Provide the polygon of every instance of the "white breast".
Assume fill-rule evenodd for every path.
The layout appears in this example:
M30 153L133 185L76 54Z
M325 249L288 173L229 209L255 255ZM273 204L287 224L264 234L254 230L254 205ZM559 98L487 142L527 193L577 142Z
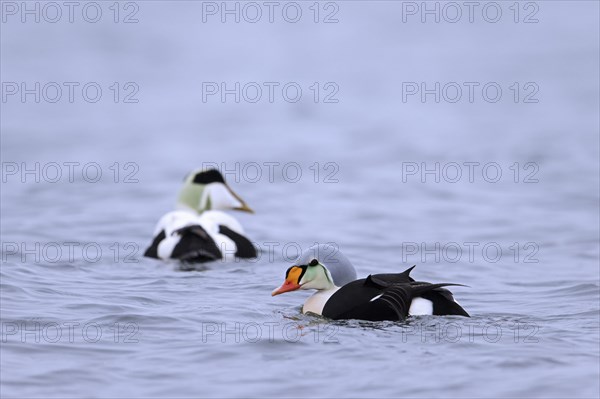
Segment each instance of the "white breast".
M310 312L318 315L322 315L323 309L326 303L329 299L340 287L336 287L329 290L320 290L308 298L304 303L302 312L305 314Z

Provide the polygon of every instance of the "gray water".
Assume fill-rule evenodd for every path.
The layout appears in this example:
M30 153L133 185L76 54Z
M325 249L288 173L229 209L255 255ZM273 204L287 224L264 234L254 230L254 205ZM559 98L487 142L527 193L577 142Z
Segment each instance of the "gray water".
M440 2L440 21L421 13L421 2L357 1L321 3L316 24L313 2L297 2L303 15L293 24L295 6L279 2L269 23L267 6L261 5L262 19L252 24L256 11L240 3L240 22L232 15L211 14L222 3L141 1L120 4L117 21L113 2L97 2L103 15L93 24L96 9L78 2L71 24L67 6L56 23L56 10L40 5L40 22L20 11L21 3L2 2L1 49L2 260L1 273L1 397L248 397L599 397L599 382L599 5L591 1L540 1L520 4L516 23L514 2L497 2L502 14L494 24L494 5L479 2L471 22L465 5L457 23L455 10ZM370 273L399 272L416 263L413 276L421 281L466 283L452 291L472 317L414 317L400 323L333 322L299 313L308 291L270 297L297 253L315 243L332 243L352 260L362 278ZM158 217L173 208L177 190L188 170L211 163L222 169L233 188L257 211L254 215L236 214L260 252L259 260L210 264L193 271L142 257ZM240 81L239 104L232 95L209 94L223 82L230 91ZM439 81L439 103L434 94L408 94L423 83L431 91ZM271 102L265 82L276 88ZM34 92L21 97L21 83ZM462 97L454 103L456 86L462 88ZM298 101L292 102L297 86L303 91ZM465 82L475 87L472 103ZM288 98L279 89L291 82ZM254 104L256 85L264 91ZM103 95L94 102L97 86ZM75 89L69 100L68 83Z

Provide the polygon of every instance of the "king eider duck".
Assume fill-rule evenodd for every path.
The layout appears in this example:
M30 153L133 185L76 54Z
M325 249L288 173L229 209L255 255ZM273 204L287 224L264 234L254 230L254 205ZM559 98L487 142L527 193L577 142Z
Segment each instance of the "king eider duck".
M214 169L204 171L197 170L189 174L185 179L177 201L177 210L167 213L159 220L155 229L150 247L145 251L144 256L165 260L170 259L175 259L188 263L206 262L220 259L231 260L235 258L251 258L256 257L256 249L244 234L243 229L237 219L219 210L237 210L253 213L252 209L228 186L220 172Z
M461 285L448 283L434 284L416 281L409 275L415 266L397 274L382 274L370 275L364 279L356 280L356 272L349 260L334 247L329 245L318 245L310 248L301 255L287 271L284 283L272 292L272 296L301 289L313 289L318 291L305 301L302 312L321 315L334 320L347 319L355 319L371 321L400 321L411 315L457 315L469 317L468 313L455 301L451 292L443 287Z

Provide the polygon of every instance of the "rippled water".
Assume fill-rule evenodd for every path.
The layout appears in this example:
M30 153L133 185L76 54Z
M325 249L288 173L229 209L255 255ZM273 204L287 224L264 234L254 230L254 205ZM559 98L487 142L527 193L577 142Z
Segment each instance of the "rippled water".
M501 22L420 23L418 18L402 22L402 2L337 2L339 24L315 23L308 17L297 23L220 23L218 18L202 23L202 2L138 2L137 24L113 24L110 3L101 3L106 18L99 22L22 23L9 18L2 26L2 82L97 82L104 90L103 101L22 102L11 97L2 103L2 138L1 397L287 396L291 397L599 397L599 291L598 4L594 2L537 2L539 24L513 23L509 2L504 4ZM414 317L401 323L333 322L299 313L307 291L271 297L297 251L315 243L333 242L354 262L359 274L399 272L416 263L413 276L424 281L466 283L452 291L472 317ZM257 261L211 264L191 272L141 256L159 216L171 209L184 174L208 161L230 171L226 176L236 191L256 210L256 215L236 215L262 253ZM202 102L202 82L297 82L306 93L300 102ZM505 90L501 101L424 102L402 98L402 82L496 82ZM337 83L339 103L312 102L310 84ZM137 104L113 103L112 82L138 84ZM536 82L538 103L513 102L510 84ZM420 173L440 163L440 177ZM471 183L467 162L479 162ZM463 176L454 184L452 169L460 165ZM53 161L58 163L62 178L53 181ZM73 181L69 180L67 162L75 162ZM498 168L503 174L497 183L489 183ZM307 17L312 3L300 3ZM97 169L103 173L98 182L91 182ZM493 162L492 169L482 176L482 167ZM256 162L263 175L255 177Z

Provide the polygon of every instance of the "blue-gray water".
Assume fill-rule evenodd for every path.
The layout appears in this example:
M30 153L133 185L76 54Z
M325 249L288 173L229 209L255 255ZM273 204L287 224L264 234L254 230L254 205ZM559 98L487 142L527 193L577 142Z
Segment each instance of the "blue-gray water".
M266 5L258 22L209 14L222 3L142 1L121 5L117 24L111 2L99 2L103 17L95 24L81 18L81 2L69 24L67 7L56 24L54 10L41 8L40 24L21 16L21 3L3 2L1 31L2 135L1 397L250 397L597 397L599 393L599 83L598 2L540 1L520 4L517 24L513 2L499 2L503 16L495 24L482 17L483 2L475 10L471 24L466 6L458 23L449 8L438 23L421 20L421 2L338 2L322 5L316 24L313 2L299 2L303 17L296 23L287 22L280 13L286 3L279 3L270 24ZM296 251L316 242L334 242L354 263L360 274L401 271L415 263L414 277L425 281L463 283L453 293L473 318L423 317L400 323L333 322L299 314L308 291L271 297ZM204 270L188 272L141 256L158 218L173 207L178 188L187 171L210 162L223 168L232 186L256 211L256 215L236 215L262 252L259 261L209 265ZM223 82L230 88L254 82L264 89L261 100L251 104L254 92L226 95L225 102L205 91ZM424 81L429 89L454 82L463 88L463 97L455 103L452 83L437 103L434 95L406 94ZM286 102L279 89L292 81L304 91L299 102ZM81 88L92 81L103 90L95 104L82 97ZM492 81L503 90L497 103L482 97L481 88ZM33 94L10 94L24 82L30 90L40 81L39 104ZM278 85L271 103L265 83ZM62 97L53 103L55 85L62 86ZM72 103L65 82L76 84ZM477 84L470 103L466 84ZM132 12L138 23L121 23ZM338 23L322 23L331 13ZM315 104L315 81L320 91Z

